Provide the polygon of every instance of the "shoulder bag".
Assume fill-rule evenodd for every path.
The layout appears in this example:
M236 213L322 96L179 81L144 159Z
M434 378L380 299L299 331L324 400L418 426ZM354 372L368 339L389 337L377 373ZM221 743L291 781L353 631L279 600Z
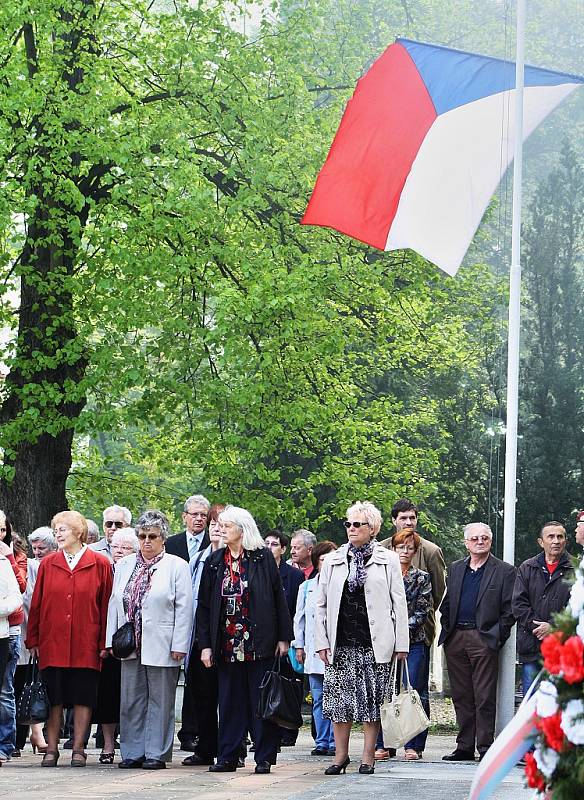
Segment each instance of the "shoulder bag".
M401 693L397 694L397 683L398 661L394 659L390 676L391 697L386 699L381 707L381 724L385 748L398 748L429 727L429 720L422 706L418 692L411 686L409 676L407 660L403 660L404 669L406 680L399 689Z

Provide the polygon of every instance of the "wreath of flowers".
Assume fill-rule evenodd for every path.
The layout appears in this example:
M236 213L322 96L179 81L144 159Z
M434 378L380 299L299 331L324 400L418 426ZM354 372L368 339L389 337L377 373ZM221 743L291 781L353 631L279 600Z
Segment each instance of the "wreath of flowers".
M544 638L541 646L545 675L536 692L535 724L537 731L533 752L527 753L525 771L528 786L537 790L540 795L557 800L574 800L584 797L584 558L575 567L576 580L572 586L569 603L565 611L555 617L554 631Z

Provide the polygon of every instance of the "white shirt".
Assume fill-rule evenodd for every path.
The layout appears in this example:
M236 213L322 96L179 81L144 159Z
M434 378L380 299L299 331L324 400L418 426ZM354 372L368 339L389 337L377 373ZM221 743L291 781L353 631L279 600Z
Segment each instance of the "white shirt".
M88 549L86 544L83 544L81 550L74 555L70 555L63 550L62 552L64 556L66 562L69 567L72 571L79 562L85 551Z

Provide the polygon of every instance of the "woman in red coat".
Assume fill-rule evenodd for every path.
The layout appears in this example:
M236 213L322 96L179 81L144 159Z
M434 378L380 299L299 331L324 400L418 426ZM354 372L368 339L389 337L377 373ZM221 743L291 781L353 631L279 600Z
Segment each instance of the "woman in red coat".
M74 707L74 737L71 766L85 766L84 738L96 703L101 659L106 656L105 639L108 603L112 587L112 574L111 565L107 558L86 547L87 523L82 515L74 511L66 511L58 514L51 520L59 550L41 560L30 609L26 645L34 654L38 654L41 673L49 695L51 711L47 726L48 749L42 761L42 766L55 767L59 758L58 745L63 707Z

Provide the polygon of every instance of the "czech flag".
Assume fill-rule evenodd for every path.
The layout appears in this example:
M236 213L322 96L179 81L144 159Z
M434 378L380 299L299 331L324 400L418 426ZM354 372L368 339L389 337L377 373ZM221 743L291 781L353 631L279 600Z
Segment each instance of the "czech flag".
M321 170L302 223L330 227L381 250L412 249L451 275L457 272L489 202L514 154L515 63L404 39L397 39L374 63L357 85L352 98L348 103L325 164ZM584 83L584 78L526 66L524 100L524 139L573 90Z

